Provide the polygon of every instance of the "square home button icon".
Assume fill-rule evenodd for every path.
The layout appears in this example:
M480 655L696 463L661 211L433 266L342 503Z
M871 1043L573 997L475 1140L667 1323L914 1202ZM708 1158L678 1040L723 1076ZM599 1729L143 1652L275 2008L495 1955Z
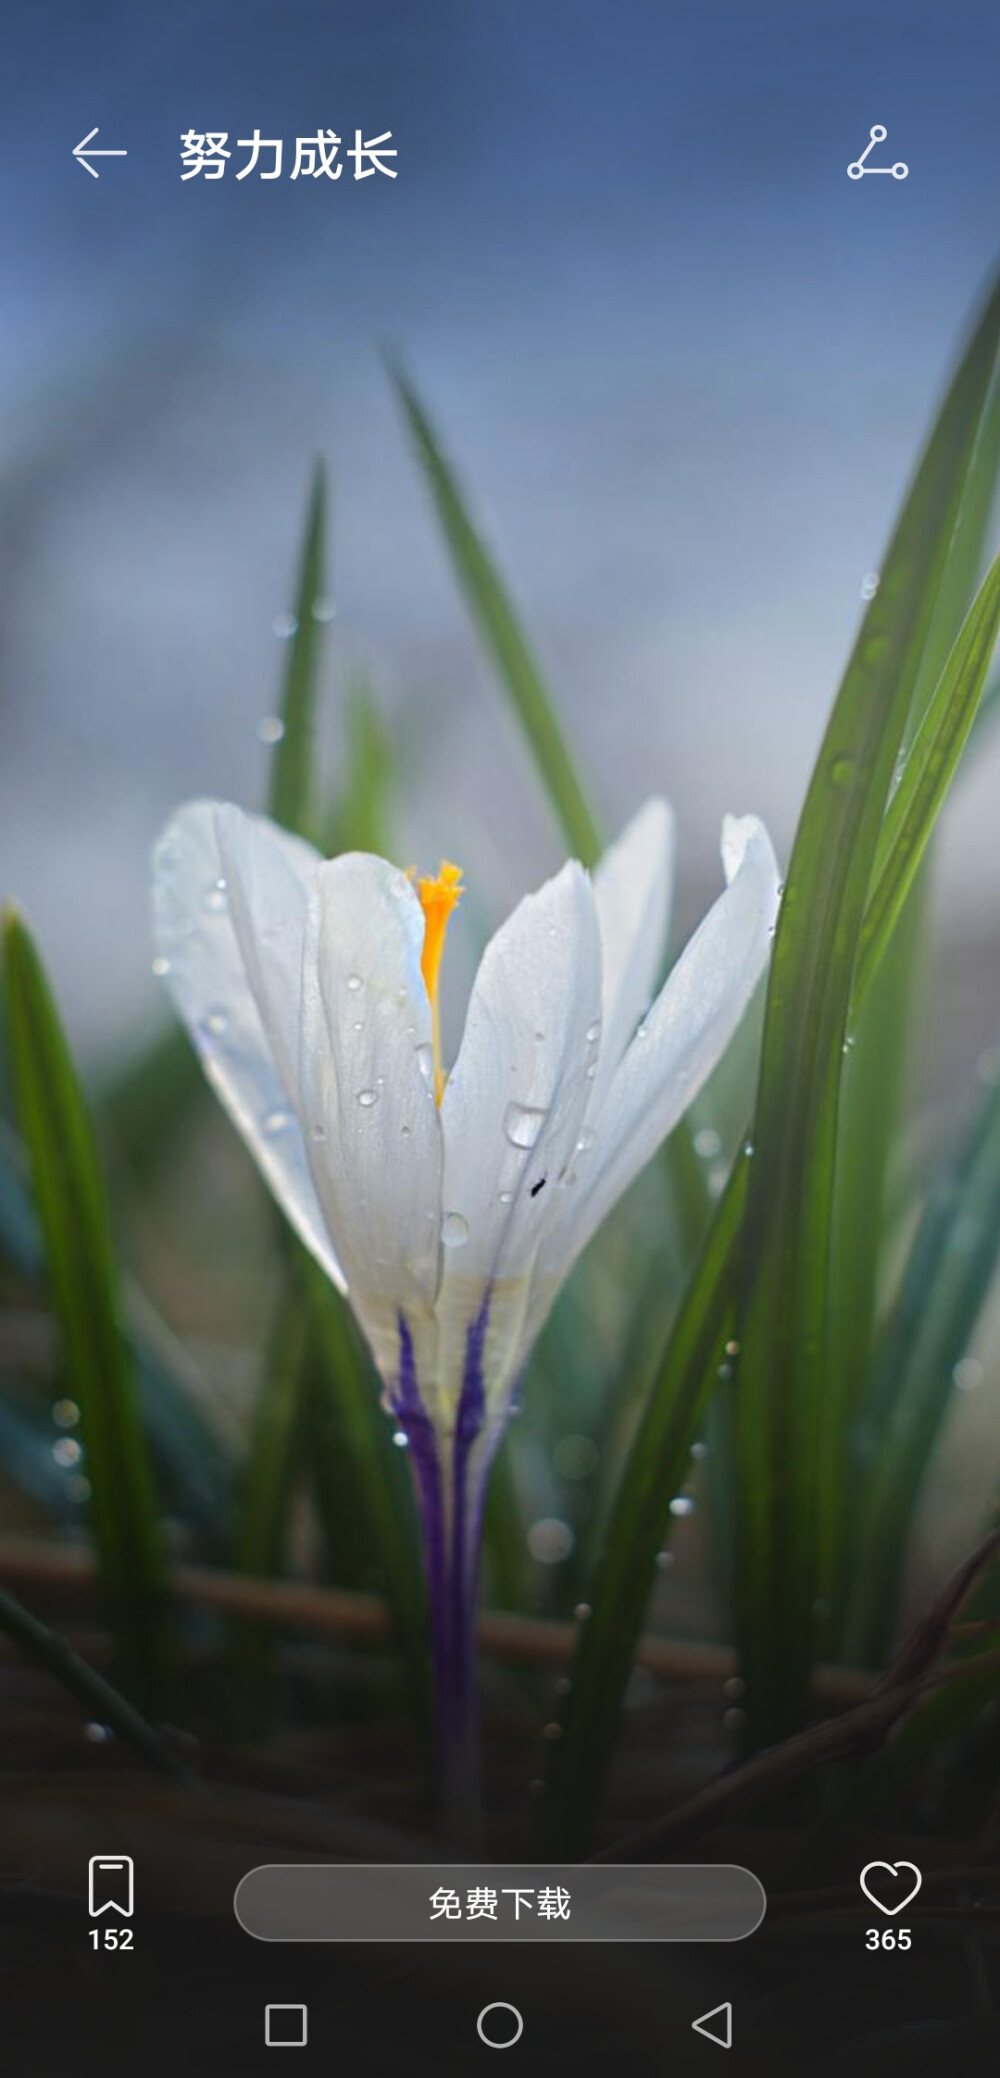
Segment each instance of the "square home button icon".
M273 2003L265 2006L265 2046L300 2047L307 2046L307 2031L308 2025L307 2008L305 2004Z

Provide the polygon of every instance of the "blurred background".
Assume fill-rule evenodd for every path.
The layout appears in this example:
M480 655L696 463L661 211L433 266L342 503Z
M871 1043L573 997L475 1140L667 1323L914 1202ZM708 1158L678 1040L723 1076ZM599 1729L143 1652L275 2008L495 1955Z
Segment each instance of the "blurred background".
M553 827L472 639L414 468L381 358L391 346L419 383L508 572L609 825L656 786L682 806L681 918L688 923L717 880L717 823L725 809L762 811L784 849L872 569L950 353L1000 241L1000 139L994 117L1000 25L984 3L706 0L706 5L375 0L365 8L312 0L178 0L169 8L15 0L7 11L2 374L0 888L23 901L44 943L75 1042L94 1067L125 1051L158 1014L145 922L148 850L175 802L200 791L259 801L268 757L256 729L273 704L308 471L321 450L334 471L336 523L331 684L352 659L368 660L387 716L409 728L401 821L408 859L459 855L489 917L555 860ZM950 813L941 894L948 921L948 987L936 1005L939 1073L957 1076L991 1038L983 973L997 969L1000 744ZM289 180L296 136L330 125L344 142L392 129L398 179ZM233 156L222 181L181 180L180 135L189 129L227 129ZM253 129L286 140L283 179L234 178ZM908 180L846 178L875 121L889 132L871 159L907 161ZM90 179L71 149L97 123L96 146L127 147Z

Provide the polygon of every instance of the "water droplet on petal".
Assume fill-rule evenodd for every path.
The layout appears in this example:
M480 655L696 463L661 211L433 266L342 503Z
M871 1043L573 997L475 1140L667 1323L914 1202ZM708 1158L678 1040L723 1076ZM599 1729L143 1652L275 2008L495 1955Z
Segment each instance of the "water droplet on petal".
M498 1202L502 1205L506 1206L512 1203L514 1194L509 1190L504 1190L499 1193Z
M105 1744L114 1740L114 1731L110 1725L97 1721L89 1721L84 1728L84 1737L91 1744Z
M228 1028L228 1016L226 1010L221 1005L211 1006L202 1019L202 1029L209 1036L214 1038L223 1036Z
M429 1044L419 1044L415 1051L420 1072L426 1082L433 1087L434 1079L434 1071L433 1050ZM430 1093L434 1093L432 1087Z
M441 1235L442 1243L447 1248L456 1249L464 1246L469 1237L469 1225L461 1214L453 1212L445 1215L442 1224Z
M401 1126L400 1131L401 1137L411 1137L411 1127L405 1123Z
M292 1124L292 1114L288 1109L281 1107L274 1107L265 1114L261 1122L263 1132L269 1137L275 1136L286 1130Z
M170 973L171 967L169 959L161 955L153 959L152 964L152 971L155 976L159 978L163 978Z
M225 877L219 877L205 889L202 899L202 908L211 914L218 914L224 912L227 907L227 893Z
M376 1089L367 1088L358 1092L357 1100L362 1109L371 1109L378 1101L378 1093Z
M272 746L282 741L285 733L285 725L280 716L273 714L267 714L261 718L258 723L256 732L258 740L265 745Z
M292 612L283 612L275 615L272 621L272 633L280 640L289 640L298 630L298 620Z
M515 1102L507 1104L503 1120L503 1131L509 1142L517 1148L527 1151L535 1146L547 1116L547 1109L525 1106Z
M715 1130L709 1127L702 1127L695 1133L693 1142L695 1150L700 1157L706 1160L712 1160L720 1153L722 1144L720 1136Z
M311 1136L314 1141L318 1143L324 1142L327 1136L325 1126L321 1123L315 1123L311 1130Z
M330 595L320 595L314 600L311 612L313 620L322 624L330 622L336 615L336 603Z
M648 1037L648 1025L644 1020L637 1028L635 1036L637 1040L642 1041Z
M597 1019L588 1026L585 1036L588 1045L596 1043L600 1036L601 1032L601 1020Z
M361 989L362 985L362 977L354 971L348 976L347 983L348 990L355 993Z
M880 572L871 569L863 577L860 588L860 596L862 600L868 602L876 596L880 585Z

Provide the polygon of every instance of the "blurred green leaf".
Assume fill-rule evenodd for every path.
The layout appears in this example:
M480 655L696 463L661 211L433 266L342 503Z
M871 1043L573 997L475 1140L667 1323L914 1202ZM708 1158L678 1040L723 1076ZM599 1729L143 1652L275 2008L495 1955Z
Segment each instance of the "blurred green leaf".
M89 1121L53 1000L28 930L17 912L7 910L4 927L6 999L14 1084L21 1126L30 1154L35 1199L45 1240L48 1277L65 1347L67 1388L80 1405L93 1530L101 1578L124 1670L150 1697L162 1696L165 1671L164 1557L146 1441L141 1426L135 1381L122 1329L118 1280L106 1204Z
M294 610L295 628L290 638L280 713L284 731L273 753L268 811L273 820L304 837L315 836L315 724L319 670L323 634L322 605L324 599L327 514L326 476L322 463L317 463L311 488L301 553Z
M596 822L574 766L545 683L502 580L471 517L457 481L415 390L399 369L393 369L394 380L460 584L474 620L530 746L543 783L571 851L584 865L594 865L602 848Z
M356 670L347 682L344 698L344 775L329 824L324 848L332 855L349 851L361 851L387 857L391 853L390 826L392 797L397 773L392 738L379 712L367 674Z
M741 1511L738 1620L747 1678L747 1715L750 1743L770 1743L803 1720L816 1632L814 1608L825 1529L821 1511L832 1485L822 1482L822 1467L842 1445L829 1416L828 1302L838 1105L855 962L891 779L909 716L923 650L994 375L1000 317L1000 286L995 287L943 404L883 562L879 590L868 607L819 752L795 839L772 955L742 1252L737 1449Z
M161 1030L104 1078L95 1095L94 1106L103 1145L115 1173L124 1165L130 1185L146 1187L165 1152L174 1148L181 1120L187 1120L200 1098L207 1095L197 1058L181 1028L173 1024Z
M909 1531L933 1449L955 1391L954 1366L965 1357L1000 1254L1000 1083L988 1088L971 1121L951 1167L932 1189L909 1255L903 1280L879 1341L871 1382L859 1412L855 1449L863 1480L863 1503L844 1646L845 1656L861 1664L876 1664L889 1641Z
M239 1571L251 1577L280 1577L284 1566L290 1500L297 1460L309 1322L294 1272L287 1280L264 1359L263 1374L254 1402L254 1417L240 1481L234 1535L234 1564ZM230 1720L241 1737L256 1736L262 1727L275 1634L272 1625L239 1618L230 1627L228 1700Z
M131 1278L122 1273L119 1282L126 1337L138 1385L143 1423L162 1475L162 1499L171 1511L195 1525L207 1546L220 1548L228 1533L233 1481L233 1461L221 1438L202 1410L204 1386L189 1356L180 1347ZM0 1257L25 1278L37 1282L44 1274L45 1254L17 1142L0 1127Z
M684 1484L691 1443L704 1412L724 1349L731 1295L731 1259L744 1208L750 1160L744 1151L738 1156L655 1377L606 1524L590 1597L591 1615L581 1624L562 1716L562 1737L550 1748L546 1792L540 1817L540 1851L548 1856L571 1857L582 1850L594 1817L658 1557L670 1526L670 1502Z

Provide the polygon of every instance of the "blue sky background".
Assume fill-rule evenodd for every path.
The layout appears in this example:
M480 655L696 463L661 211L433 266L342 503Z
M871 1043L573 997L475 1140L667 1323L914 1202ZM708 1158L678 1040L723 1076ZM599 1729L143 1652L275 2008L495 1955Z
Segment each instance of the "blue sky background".
M12 0L6 11L0 250L6 321L0 332L0 890L18 894L38 926L76 1035L95 1055L122 1043L155 1013L146 932L146 858L157 830L179 798L211 790L252 804L265 782L256 722L272 706L281 653L271 623L286 605L306 478L317 449L334 467L337 512L332 687L348 658L369 657L388 709L416 730L403 830L407 858L457 854L496 914L556 859L556 838L462 616L379 358L389 342L408 363L462 468L514 584L609 823L656 785L682 807L682 916L711 892L721 812L760 809L784 848L860 605L948 359L1000 244L999 16L973 0L646 3L642 0L370 0L352 7L313 0L175 0L167 7ZM1000 951L1000 760L994 751L961 789L944 849L941 906L956 958L953 1049L974 1055L997 1008L978 987ZM181 182L180 133L189 128L283 136L392 129L399 179L303 183L223 180ZM910 178L847 181L875 121ZM129 154L88 179L71 148L93 125Z

